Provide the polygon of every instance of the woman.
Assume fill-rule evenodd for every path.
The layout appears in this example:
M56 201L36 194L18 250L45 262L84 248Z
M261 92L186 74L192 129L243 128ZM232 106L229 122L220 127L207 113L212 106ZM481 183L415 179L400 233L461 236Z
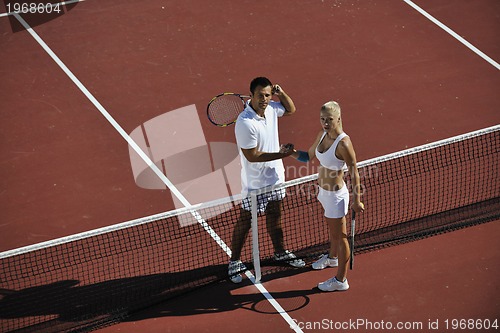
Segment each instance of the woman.
M320 121L323 129L318 135L315 141L308 151L295 151L292 156L302 162L307 162L316 156L321 165L318 174L318 182L319 188L318 199L324 208L326 220L329 228L330 246L329 253L324 255L312 265L313 269L321 269L338 266L337 273L334 277L318 284L318 288L323 291L347 290L349 286L346 276L350 252L346 228L346 217L349 206L349 193L343 178L344 174L343 168L347 165L351 177L353 197L352 209L358 213L364 211L364 206L360 199L361 194L360 177L357 169L355 152L350 138L343 132L341 118L341 109L337 102L331 101L322 105L320 113Z

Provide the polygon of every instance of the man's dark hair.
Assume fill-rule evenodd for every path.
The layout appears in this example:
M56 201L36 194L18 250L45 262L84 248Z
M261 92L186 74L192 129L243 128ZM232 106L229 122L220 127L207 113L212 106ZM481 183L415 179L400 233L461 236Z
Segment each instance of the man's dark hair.
M268 78L264 77L257 77L251 81L250 87L250 91L253 95L256 88L259 86L263 87L272 86L272 84L270 80Z

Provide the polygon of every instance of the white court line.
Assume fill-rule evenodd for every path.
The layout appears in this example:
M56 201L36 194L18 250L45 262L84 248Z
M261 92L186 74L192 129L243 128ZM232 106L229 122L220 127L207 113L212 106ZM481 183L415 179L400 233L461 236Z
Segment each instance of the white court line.
M144 152L107 111L88 90L60 59L19 14L15 13L13 14L24 27L56 63L101 113L134 150L153 171L169 189L181 202L184 206L188 207L192 206L171 182ZM208 224L203 219L195 210L192 214L197 220L228 255L230 256L230 249Z
M431 21L444 30L463 44L482 58L488 62L492 65L497 69L500 70L500 65L495 61L491 58L478 49L473 45L442 23L410 0L404 0L405 2L416 10Z
M64 72L101 113L119 133L144 161L187 208L192 206L187 200L176 188L170 181L158 168L136 143L123 129L97 100L50 48L19 14L13 13L16 18ZM245 274L255 286L270 303L289 325L289 327L298 333L303 332L295 323L289 315L272 296L261 283L256 281L254 276L250 271L246 271ZM207 223L203 219L196 211L192 214L224 251L231 257L231 250Z

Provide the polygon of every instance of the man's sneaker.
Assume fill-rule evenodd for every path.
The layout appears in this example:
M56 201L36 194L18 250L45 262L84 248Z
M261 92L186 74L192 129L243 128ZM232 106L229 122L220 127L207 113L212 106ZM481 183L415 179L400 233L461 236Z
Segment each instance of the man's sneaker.
M322 291L344 291L350 288L347 280L346 278L344 282L337 281L336 276L318 284L318 288Z
M277 261L286 261L289 265L293 267L300 268L305 266L305 262L301 259L296 259L297 257L291 252L287 250L284 252L279 254L275 254L274 256L274 260Z
M228 273L230 280L234 283L241 283L242 281L242 277L240 273L241 272L245 270L246 270L246 266L240 261L242 260L239 260L235 261L231 261L229 262Z
M325 268L328 267L337 267L338 265L338 258L328 258L330 257L326 254L323 254L317 261L312 264L312 268L316 270L320 270Z

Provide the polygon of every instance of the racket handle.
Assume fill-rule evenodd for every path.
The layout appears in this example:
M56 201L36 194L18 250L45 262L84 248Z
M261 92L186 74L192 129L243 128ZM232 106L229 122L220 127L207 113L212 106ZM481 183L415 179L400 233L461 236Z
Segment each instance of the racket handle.
M354 245L355 225L355 219L356 213L353 209L352 211L351 220L351 230L350 249L350 254L349 267L351 271L353 269L354 259Z

